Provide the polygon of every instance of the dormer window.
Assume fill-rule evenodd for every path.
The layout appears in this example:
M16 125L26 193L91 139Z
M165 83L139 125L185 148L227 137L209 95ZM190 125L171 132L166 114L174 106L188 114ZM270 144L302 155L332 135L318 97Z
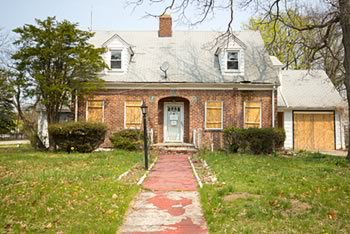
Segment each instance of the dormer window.
M111 63L110 66L112 70L120 70L122 67L122 55L121 50L112 50L111 53L111 61L110 59Z
M239 69L239 52L237 51L227 51L227 70L234 71L236 70L237 72Z

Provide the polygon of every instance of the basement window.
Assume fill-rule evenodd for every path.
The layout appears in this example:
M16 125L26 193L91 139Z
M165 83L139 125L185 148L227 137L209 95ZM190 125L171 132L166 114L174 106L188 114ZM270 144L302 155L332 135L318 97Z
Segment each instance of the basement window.
M121 50L112 50L111 53L111 63L110 65L112 70L120 70L122 67L122 55Z

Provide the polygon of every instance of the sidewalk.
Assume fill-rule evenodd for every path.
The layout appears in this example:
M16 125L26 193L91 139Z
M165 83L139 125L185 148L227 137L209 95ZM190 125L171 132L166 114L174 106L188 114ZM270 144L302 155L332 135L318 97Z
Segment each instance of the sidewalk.
M208 233L206 223L204 219L200 204L199 197L197 190L197 184L192 172L192 169L188 160L188 155L177 155L173 156L167 155L161 155L158 161L150 173L143 185L144 191L139 194L131 208L119 233L160 233L164 234L169 233L187 234Z

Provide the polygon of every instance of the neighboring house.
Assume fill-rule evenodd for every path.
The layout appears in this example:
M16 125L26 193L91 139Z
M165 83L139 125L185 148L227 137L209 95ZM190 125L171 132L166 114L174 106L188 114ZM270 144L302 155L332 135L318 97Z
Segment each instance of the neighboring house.
M159 31L122 32L106 31L97 31L91 42L97 47L105 47L109 50L104 56L105 60L110 67L101 74L101 78L105 80L105 89L96 91L93 96L79 101L79 120L103 122L109 127L108 136L116 131L123 129L141 129L142 121L140 106L143 101L148 107L148 125L154 144L163 144L188 143L198 147L213 148L220 148L223 144L223 129L230 126L241 127L274 127L277 110L277 87L279 83L279 66L274 66L265 48L264 43L259 32L253 31L234 32L234 36L217 37L221 34L217 32L189 31L172 31L172 20L170 16L161 16ZM108 137L103 146L111 146Z
M47 147L49 147L48 131L48 127L47 114L44 106L40 105L37 106L36 111L38 114L38 122L37 120L38 128L38 135L43 144ZM60 123L64 122L71 121L75 118L70 108L66 106L64 106L61 110L59 114L59 121Z
M339 93L335 88L325 72L321 70L283 70L280 77L281 81L281 85L278 89L278 123L279 127L284 127L286 134L286 140L284 145L286 149L323 150L328 150L341 149L345 148L344 129L344 125L342 122L342 116L345 104Z

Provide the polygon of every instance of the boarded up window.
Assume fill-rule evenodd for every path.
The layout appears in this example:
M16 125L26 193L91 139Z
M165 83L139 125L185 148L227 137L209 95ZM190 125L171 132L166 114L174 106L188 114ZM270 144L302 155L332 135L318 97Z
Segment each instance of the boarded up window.
M103 113L103 109L104 109L103 105L104 105L103 101L93 100L89 100L87 103L87 121L92 122L103 122L103 117L104 119Z
M127 101L125 104L125 128L129 128L133 129L137 128L137 129L141 128L141 101Z
M247 128L260 128L261 126L261 102L245 102L245 114L244 127Z
M220 101L208 101L206 104L206 119L205 128L208 129L222 129L223 127L223 121L222 123L223 117L222 118L223 110L223 103Z

